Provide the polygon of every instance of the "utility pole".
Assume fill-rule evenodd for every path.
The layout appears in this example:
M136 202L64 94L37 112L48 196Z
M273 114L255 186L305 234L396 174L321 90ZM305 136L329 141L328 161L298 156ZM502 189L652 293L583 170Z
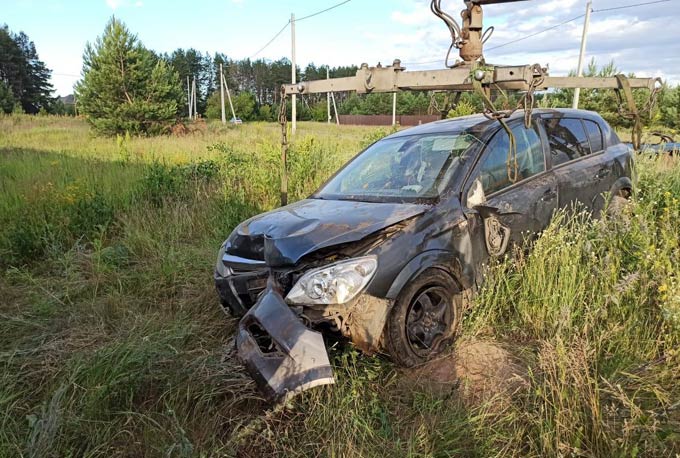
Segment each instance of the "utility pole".
M396 110L397 94L395 91L393 94L393 98L392 117L392 125L393 127L396 126Z
M331 109L330 92L327 92L327 123L330 124L331 120ZM329 67L327 66L326 70L327 76L327 81L329 78Z
M296 55L295 32L295 15L291 13L291 39L292 49L291 56L292 60L291 65L292 84L296 84ZM292 105L292 114L291 135L295 135L296 131L297 124L296 115L296 96L297 95L293 94L291 99Z
M230 94L230 92L226 79L226 77L223 77L223 83L226 90L227 95L233 119L234 119L235 121L236 117L232 101Z
M585 56L586 47L588 30L589 26L592 7L592 2L588 1L586 6L586 10L580 51L579 59L578 63L577 76L582 78L583 72L583 63ZM578 109L579 102L580 96L580 88L575 88L572 109Z
M226 124L225 106L224 93L224 87L223 80L224 82L223 70L223 66L221 62L220 64L220 89L221 111L221 120L223 125Z
M188 109L188 113L189 119L192 119L192 102L190 86L190 79L188 75L187 76L187 93Z
M333 105L336 121L336 125L340 125L340 122L337 110L337 108L333 92L331 92L331 98Z
M197 99L196 82L196 78L194 75L193 82L193 102L194 106L193 109L194 119L198 119L197 108Z

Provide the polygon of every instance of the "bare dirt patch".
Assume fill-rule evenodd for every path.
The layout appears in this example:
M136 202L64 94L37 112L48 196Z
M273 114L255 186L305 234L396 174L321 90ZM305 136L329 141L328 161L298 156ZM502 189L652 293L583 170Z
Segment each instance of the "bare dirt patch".
M406 371L406 381L437 395L457 395L467 404L478 404L496 397L506 397L529 387L527 369L517 357L494 341L469 338L459 341L451 352L426 364Z

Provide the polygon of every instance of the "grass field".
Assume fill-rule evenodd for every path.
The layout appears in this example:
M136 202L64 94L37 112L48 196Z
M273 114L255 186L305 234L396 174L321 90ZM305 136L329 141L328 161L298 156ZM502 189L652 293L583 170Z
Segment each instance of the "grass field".
M265 404L233 356L234 322L219 310L211 279L217 247L240 220L276 206L279 198L279 125L251 124L232 129L212 124L183 137L109 139L93 137L83 121L65 118L15 116L0 119L0 457L131 456L195 457L207 456L512 456L677 457L680 451L680 159L641 157L638 163L639 189L625 217L592 221L581 215L560 214L529 254L495 265L463 326L462 341L488 341L508 351L527 382L516 392L471 399L462 387L443 393L424 383L411 383L383 357L366 357L350 349L331 349L338 384L307 392L277 410ZM290 198L301 199L353 154L385 132L377 129L301 123L290 153Z

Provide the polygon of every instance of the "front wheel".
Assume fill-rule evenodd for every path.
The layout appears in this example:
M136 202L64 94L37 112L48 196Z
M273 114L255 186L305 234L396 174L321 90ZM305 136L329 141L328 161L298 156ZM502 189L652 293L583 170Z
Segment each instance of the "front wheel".
M462 294L455 280L443 270L432 268L424 272L406 286L399 295L388 317L386 331L386 345L391 358L398 364L409 367L424 363L443 351L453 340L459 324L462 305Z

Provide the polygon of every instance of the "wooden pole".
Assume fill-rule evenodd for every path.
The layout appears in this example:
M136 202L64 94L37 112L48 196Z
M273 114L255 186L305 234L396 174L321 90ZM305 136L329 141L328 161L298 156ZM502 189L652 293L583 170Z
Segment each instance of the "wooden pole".
M392 118L392 125L393 127L396 126L396 108L397 98L397 94L395 91L393 94L393 99Z
M292 47L291 56L291 76L292 84L296 84L296 54L295 31L295 15L291 13L291 43ZM292 108L292 114L291 135L295 135L296 131L297 124L296 101L296 94L293 94L291 98Z
M221 111L221 120L223 125L226 124L225 104L224 95L224 87L223 80L224 82L223 70L223 66L221 62L220 64L220 89Z
M577 75L578 77L582 77L583 73L583 67L585 55L588 31L589 27L590 19L592 8L592 2L588 1L586 6L586 10L580 52L578 64ZM572 109L578 109L579 102L580 98L580 88L574 88L574 95Z
M331 92L331 98L334 110L336 121L336 125L340 125L339 117L338 115L337 108L333 92Z
M330 124L331 120L331 107L330 92L327 92L327 123ZM329 78L329 67L327 66L326 70L327 76L327 81Z
M196 78L194 75L193 82L193 109L194 119L198 119L197 110L197 99L196 82Z
M188 113L189 119L192 119L192 102L190 86L190 79L188 75L187 76L187 93Z
M232 101L230 94L230 92L226 79L226 77L223 77L223 82L226 89L228 100L232 114L233 119L235 120L236 118L234 107Z

